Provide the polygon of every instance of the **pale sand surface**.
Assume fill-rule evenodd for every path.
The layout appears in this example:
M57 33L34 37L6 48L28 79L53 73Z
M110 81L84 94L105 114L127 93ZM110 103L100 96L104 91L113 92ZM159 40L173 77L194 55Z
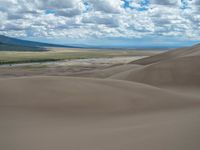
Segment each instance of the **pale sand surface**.
M51 62L47 62L39 63L41 62L29 63L23 63L8 65L10 64L0 65L0 68L15 67L24 67L32 65L40 65L42 64L50 67L69 66L83 66L81 67L88 66L99 66L97 67L103 66L107 66L119 64L126 64L136 60L148 57L149 56L123 56L119 57L103 58L96 58L78 59L67 60Z
M53 76L51 75L58 76L79 76L83 77L83 76L87 77L92 76L104 78L112 75L132 68L140 65L130 64L128 66L128 63L132 62L132 61L147 57L148 56L134 56L126 57L128 56L125 57L103 58L78 59L68 60L55 62L37 63L24 63L20 64L4 65L0 65L0 77L8 77L29 76L38 75Z
M41 113L36 110L35 111L19 109L6 109L5 111L1 109L1 121L1 134L0 139L1 149L8 150L56 150L67 150L65 149L75 150L79 149L86 150L119 150L123 149L130 150L136 149L137 150L186 150L199 150L200 144L199 142L200 136L199 128L200 124L200 113L199 109L187 109L176 111L157 112L138 115L130 115L115 117L100 117L94 116L90 117L68 117L62 114L46 113Z
M141 150L145 149L152 150L178 150L198 150L200 146L199 140L200 138L200 99L192 96L187 96L178 92L172 92L143 84L131 82L112 80L92 79L61 77L27 77L22 78L1 79L0 84L1 106L0 113L1 127L0 144L1 149L7 150L36 150L61 150L70 149L74 150L79 149L88 150L99 149L118 150L125 149L129 150L136 149Z
M200 71L199 46L195 46L191 48L180 49L161 54L122 65L118 64L105 66L82 66L70 67L62 66L54 68L45 68L41 67L31 68L13 67L13 72L7 68L0 68L0 149L5 150L93 150L196 150L200 150Z
M196 87L200 90L200 45L198 50L195 46L195 49L191 48L186 51L183 48L183 53L181 53L181 49L170 51L166 53L160 54L162 58L166 57L166 59L163 59L159 61L157 61L158 55L155 56L150 58L146 58L131 63L136 64L147 63L147 61L151 60L151 62L149 62L141 68L136 70L134 69L128 71L130 72L122 72L118 74L116 74L112 77L111 78L123 80L133 81L147 84L152 85L159 87L169 86L174 87ZM167 59L167 57L169 53L172 56ZM175 56L177 57L172 57Z

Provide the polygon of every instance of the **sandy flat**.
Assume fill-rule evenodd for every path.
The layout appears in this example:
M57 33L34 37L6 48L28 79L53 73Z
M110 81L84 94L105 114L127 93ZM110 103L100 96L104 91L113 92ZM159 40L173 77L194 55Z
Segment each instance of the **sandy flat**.
M72 75L70 76L93 77L99 77L103 78L108 77L112 75L126 70L132 66L140 66L134 64L126 65L129 63L136 60L147 57L148 56L132 56L128 57L127 55L126 57L122 56L124 57L103 58L99 58L79 59L67 60L54 62L34 63L25 63L9 65L0 65L0 77L11 77L40 75L59 76L67 76Z

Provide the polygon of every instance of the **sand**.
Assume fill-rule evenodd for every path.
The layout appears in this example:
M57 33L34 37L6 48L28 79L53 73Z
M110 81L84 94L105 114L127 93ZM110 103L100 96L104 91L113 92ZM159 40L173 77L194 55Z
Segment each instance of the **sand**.
M14 77L39 75L42 76L42 75L49 76L78 76L85 77L83 76L89 77L91 73L91 77L94 76L104 78L128 69L134 68L130 66L138 66L140 65L131 64L127 64L135 60L142 59L140 58L148 57L148 52L147 52L146 56L125 56L109 58L96 58L80 59L76 59L60 61L53 62L35 63L24 63L8 65L8 64L4 65L0 65L0 77Z
M168 53L173 54L177 54L177 53L181 56L174 58L172 57L168 59L166 59L145 65L139 69L135 70L136 69L130 69L129 72L122 72L111 77L110 78L125 80L143 83L156 86L159 87L171 86L172 87L196 87L200 90L200 48L195 51L194 50L194 49L187 49L187 54L184 48L183 51L183 55L180 51L180 49L172 51L165 53L162 54L162 58L164 56L168 56ZM141 60L140 59L140 63L142 63L142 61L146 62L148 58L147 59ZM154 60L153 56L150 60ZM154 57L157 59L158 55ZM138 63L137 61L136 64Z
M39 73L26 75L19 74L20 77L8 76L10 78L0 77L0 149L5 150L78 150L136 150L200 150L200 71L199 47L198 45L191 48L187 48L170 51L150 58L145 58L129 64L117 65L104 68L96 68L88 70L82 70L58 75L54 70L54 75L43 72L42 77Z

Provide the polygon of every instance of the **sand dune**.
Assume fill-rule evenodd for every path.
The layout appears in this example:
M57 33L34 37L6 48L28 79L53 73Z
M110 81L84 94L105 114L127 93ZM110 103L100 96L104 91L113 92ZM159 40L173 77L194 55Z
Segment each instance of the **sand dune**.
M179 49L136 61L131 64L114 66L105 69L97 68L93 70L85 71L85 70L69 74L74 77L54 76L44 76L21 77L9 78L0 78L0 149L7 150L75 150L79 149L84 150L119 150L123 149L130 150L199 150L200 146L199 140L200 138L200 93L200 56L199 45L189 48ZM61 75L69 75L66 71ZM56 76L58 72L53 71Z
M20 78L6 79L0 80L0 90L1 100L0 102L1 106L10 107L14 107L31 108L36 109L61 111L69 113L92 113L133 113L158 110L178 108L180 107L193 105L200 104L199 100L194 98L182 96L181 95L143 84L138 83L113 80L86 79L82 78L56 77L30 77L28 78Z
M101 78L107 78L113 76L113 75L128 71L129 70L134 70L142 67L144 66L132 64L122 64L124 65L119 65L113 66L103 69L97 69L89 71L84 71L77 73L72 73L72 76L85 77Z
M195 46L190 49L188 48L175 50L160 54L150 58L145 58L135 62L137 63L135 64L149 64L147 65L146 65L140 69L134 70L136 69L131 69L128 71L119 73L112 76L110 78L118 79L123 80L133 81L147 84L161 87L170 86L175 87L179 87L183 86L186 87L190 86L199 88L200 84L200 50L199 46Z
M77 74L71 74L74 76L84 77L103 78L108 78L112 79L132 81L151 85L159 87L184 87L188 86L193 87L200 87L200 70L199 72L200 64L200 45L196 45L190 48L182 48L170 51L146 58L134 61L130 64L115 67L111 67L106 69L95 70L82 72Z
M170 60L182 57L195 56L200 56L200 45L196 45L194 46L185 48L181 48L173 50L170 50L167 52L152 56L142 59L131 62L134 64L147 65L154 63L156 63L162 61Z
M53 112L45 113L41 113L37 111L18 109L6 109L0 110L1 124L0 147L5 150L56 150L67 150L65 149L75 150L79 149L86 150L119 150L123 149L130 150L136 149L137 150L180 150L198 150L200 146L199 140L200 136L199 130L200 122L199 117L200 113L199 109L185 109L177 111L170 111L155 113L150 113L138 115L130 115L114 117L81 117L83 116L75 117L74 116L68 117L63 114L58 115Z
M200 65L200 57L198 56L195 56L191 57L186 57L174 59L175 60L164 61L154 64L146 66L145 67L141 69L135 70L134 69L127 72L124 72L113 76L110 78L125 80L138 82L157 86L190 86L199 87L200 85L200 69L199 71Z
M56 149L60 150L69 149L74 150L79 149L88 150L99 149L119 150L124 148L128 150L136 149L140 150L147 149L157 150L164 149L176 150L178 149L185 150L189 149L194 150L198 149L200 145L198 139L200 138L199 129L200 122L199 117L200 100L196 97L188 96L142 84L124 81L97 79L90 79L66 77L27 77L22 78L0 79L0 108L1 132L0 141L1 149L18 150L23 150L27 149L34 150L52 150Z

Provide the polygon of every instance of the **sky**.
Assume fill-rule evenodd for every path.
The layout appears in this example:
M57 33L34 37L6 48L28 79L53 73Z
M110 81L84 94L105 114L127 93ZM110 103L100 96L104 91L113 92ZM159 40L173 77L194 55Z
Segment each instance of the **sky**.
M0 34L13 37L43 42L73 45L85 45L115 47L174 47L187 46L198 43L200 42L200 0L0 0Z

